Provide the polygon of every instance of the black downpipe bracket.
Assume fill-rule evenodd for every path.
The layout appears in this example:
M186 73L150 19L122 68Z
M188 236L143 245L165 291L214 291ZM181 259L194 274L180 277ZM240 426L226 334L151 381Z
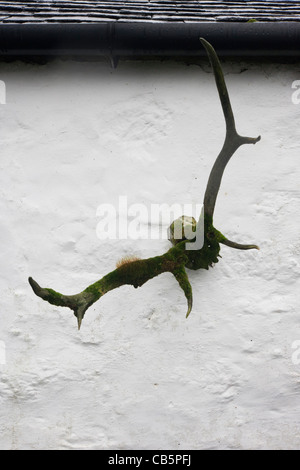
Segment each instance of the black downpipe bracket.
M251 23L243 22L188 23L114 22L95 23L65 24L61 23L49 24L0 24L0 53L2 60L6 57L21 57L40 56L51 57L74 56L110 57L113 63L117 58L162 57L200 57L205 56L205 50L199 45L199 38L203 37L213 44L219 55L225 57L235 56L246 57L300 57L300 22L255 22Z

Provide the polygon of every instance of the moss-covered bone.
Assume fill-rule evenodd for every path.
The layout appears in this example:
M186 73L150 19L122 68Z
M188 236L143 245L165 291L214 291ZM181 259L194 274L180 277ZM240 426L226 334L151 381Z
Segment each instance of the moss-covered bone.
M136 288L141 286L146 282L163 273L168 272L172 273L182 289L187 299L188 307L186 317L192 310L192 289L187 275L186 268L195 270L202 269L208 269L219 261L220 244L224 244L232 248L245 249L259 248L255 245L244 245L230 241L213 226L213 215L216 200L224 170L228 162L236 150L243 144L255 144L261 138L242 137L236 131L234 118L221 66L216 53L211 45L205 40L201 39L209 57L213 70L226 125L226 135L222 149L214 164L210 174L204 198L204 224L203 245L198 249L187 249L187 245L191 240L184 236L178 238L174 237L174 222L171 226L170 239L173 245L165 254L146 259L138 259L118 265L118 267L78 294L72 295L63 295L49 288L43 288L30 277L29 282L35 294L55 306L71 308L77 318L79 328L87 309L102 296L113 289L126 285L131 285ZM184 215L180 223L195 226L195 219L186 219Z

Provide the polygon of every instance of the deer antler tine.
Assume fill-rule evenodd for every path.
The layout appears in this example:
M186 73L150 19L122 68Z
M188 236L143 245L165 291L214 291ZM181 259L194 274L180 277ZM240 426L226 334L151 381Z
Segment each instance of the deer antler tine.
M80 330L81 325L86 309L87 308L81 308L80 310L80 308L75 312L74 313L77 318L78 330Z
M237 132L235 126L235 122L227 88L219 59L212 45L202 38L199 39L205 48L209 57L214 73L216 83L221 103L226 125L226 134L224 143L221 151L215 162L209 177L204 198L204 212L207 218L212 220L216 201L224 170L228 162L237 149L244 144L254 144L260 140L260 136L256 138L246 137L240 136Z
M29 277L28 280L33 290L36 295L44 300L48 301L50 304L62 307L67 307L73 310L74 314L77 318L78 325L78 329L80 329L81 323L85 313L88 308L94 300L94 296L90 293L85 291L79 294L73 295L64 295L57 292L52 289L48 288L42 288L33 278Z
M220 240L220 244L221 243L232 248L243 250L255 249L260 250L260 249L257 245L251 244L247 245L241 244L231 241L227 239L222 239L224 240Z
M232 132L236 132L235 127L235 121L232 109L228 92L223 73L220 62L213 46L203 38L200 38L200 40L207 52L211 65L213 69L216 83L222 107L226 123L226 128Z
M179 268L173 271L173 273L175 277L183 291L186 297L188 305L188 309L186 315L187 319L192 309L193 299L192 288L190 283L186 272L184 266L180 266Z

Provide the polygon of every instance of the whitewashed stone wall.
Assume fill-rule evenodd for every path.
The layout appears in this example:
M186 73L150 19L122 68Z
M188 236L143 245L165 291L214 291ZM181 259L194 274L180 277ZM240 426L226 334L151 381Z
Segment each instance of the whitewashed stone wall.
M146 258L164 252L169 246L168 240L99 240L96 235L98 206L106 202L118 206L119 196L127 196L128 204L201 203L210 169L224 139L224 123L213 76L206 60L201 66L172 62L121 62L115 71L106 63L55 61L43 66L18 63L0 64L0 79L6 84L6 104L0 104L1 138L1 166L0 345L0 449L193 449L300 448L300 298L300 244L299 233L300 211L300 105L292 103L292 83L300 78L300 65L225 63L224 68L239 132L249 136L263 135L257 146L244 146L234 156L226 169L215 212L215 226L230 238L243 243L258 243L261 251L242 252L223 247L221 261L210 271L189 272L194 294L194 308L186 321L186 300L171 274L162 275L136 290L127 286L111 292L88 310L79 333L71 311L50 305L34 295L26 279L31 274L40 284L65 293L77 293L114 268L116 261L128 254Z

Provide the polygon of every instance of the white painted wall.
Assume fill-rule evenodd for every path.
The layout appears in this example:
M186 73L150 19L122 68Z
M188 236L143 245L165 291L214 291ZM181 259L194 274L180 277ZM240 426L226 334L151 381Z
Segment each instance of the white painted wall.
M167 251L170 242L163 240L98 240L96 209L101 203L117 203L120 195L128 196L128 204L139 203L201 203L210 169L224 139L224 122L211 70L206 59L201 66L172 62L121 62L115 71L107 63L55 62L41 66L18 63L0 64L0 79L6 83L6 104L1 104L1 222L1 280L0 449L193 449L300 448L300 343L300 299L300 229L300 148L299 127L300 105L292 104L292 81L300 79L300 66L225 62L224 68L239 131L249 136L263 135L260 144L242 147L227 166L217 204L214 225L230 238L243 243L259 243L261 251L240 252L223 246L221 261L210 271L189 272L194 294L194 307L189 319L185 320L186 300L171 274L162 275L136 290L127 286L111 292L89 309L79 333L71 311L48 304L35 296L26 280L30 274L42 285L67 293L77 293L114 268L116 261L126 254L147 257Z

